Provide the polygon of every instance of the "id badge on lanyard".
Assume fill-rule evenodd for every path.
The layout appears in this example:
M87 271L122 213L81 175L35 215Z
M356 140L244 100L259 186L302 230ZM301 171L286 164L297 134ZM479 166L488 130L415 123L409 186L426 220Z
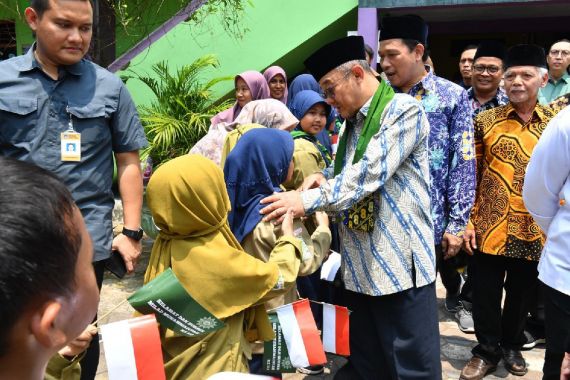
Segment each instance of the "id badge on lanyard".
M77 162L81 161L81 134L75 131L73 125L73 119L68 107L66 110L69 115L69 119L68 128L66 131L61 133L61 161L73 161Z

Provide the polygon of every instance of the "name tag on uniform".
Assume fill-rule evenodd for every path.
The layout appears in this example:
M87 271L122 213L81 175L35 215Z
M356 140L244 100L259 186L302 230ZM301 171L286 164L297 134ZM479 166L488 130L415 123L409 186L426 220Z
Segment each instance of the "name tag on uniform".
M61 160L64 161L76 161L76 162L81 160L81 134L77 132L73 131L68 131L61 133Z

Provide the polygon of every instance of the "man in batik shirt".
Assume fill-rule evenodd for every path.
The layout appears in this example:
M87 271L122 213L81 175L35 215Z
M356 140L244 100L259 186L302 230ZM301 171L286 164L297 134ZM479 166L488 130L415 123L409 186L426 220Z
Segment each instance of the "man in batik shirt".
M500 43L493 41L486 41L481 43L478 47L474 57L474 63L472 67L472 87L467 90L468 97L472 108L474 118L479 113L508 103L508 98L504 90L499 86L504 73L503 66L503 61L505 53L505 47Z
M339 379L441 379L441 368L435 285L435 260L432 222L429 210L429 168L427 146L429 127L425 112L418 101L405 94L397 94L384 82L379 83L366 62L362 37L347 37L324 46L305 61L305 65L319 82L327 102L336 108L345 121L340 136L334 166L308 177L303 185L304 190L278 193L261 201L272 205L263 209L267 219L279 218L291 207L297 217L323 210L340 214L339 233L341 238L342 274L346 289L345 299L350 310L350 361L334 376Z
M473 316L478 344L472 351L473 357L463 369L460 378L466 380L480 379L493 370L502 358L506 369L514 375L523 376L527 371L527 365L520 351L525 341L524 330L526 318L537 279L537 265L545 239L544 234L523 205L522 190L526 167L536 143L553 115L553 110L537 103L539 88L547 82L545 51L537 45L516 45L508 51L505 61L505 89L510 103L481 113L475 118L475 136L478 180L476 201L471 214L470 224L465 233L466 249L474 252L472 263L476 273L473 283ZM504 307L501 312L503 289L505 293Z
M426 70L422 58L425 53L428 32L426 23L417 15L384 18L380 36L380 52L382 68L395 91L409 94L421 102L427 114L430 126L429 146L431 186L431 212L434 224L434 233L437 262L442 281L447 291L445 306L449 312L455 313L459 305L458 299L461 283L461 279L456 267L449 259L458 253L462 245L462 235L467 224L475 193L475 167L473 137L472 113L466 91L461 87Z
M472 68L473 73L472 78L472 86L467 91L474 118L481 112L508 103L508 98L500 85L504 72L503 67L503 63L505 52L505 48L503 44L493 41L485 41L478 46L474 57L474 64ZM474 333L474 323L472 317L472 284L475 274L473 266L469 265L471 259L469 255L466 260L468 264L464 271L467 275L465 282L462 287L459 299L460 306L455 314L460 330L466 333ZM467 255L463 251L460 255Z

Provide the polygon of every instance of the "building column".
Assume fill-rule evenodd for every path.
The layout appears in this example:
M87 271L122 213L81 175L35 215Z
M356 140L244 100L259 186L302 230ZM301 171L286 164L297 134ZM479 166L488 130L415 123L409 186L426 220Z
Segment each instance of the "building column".
M358 34L364 38L365 43L372 47L374 54L371 67L376 70L377 64L378 36L378 29L377 8L362 8L358 7Z

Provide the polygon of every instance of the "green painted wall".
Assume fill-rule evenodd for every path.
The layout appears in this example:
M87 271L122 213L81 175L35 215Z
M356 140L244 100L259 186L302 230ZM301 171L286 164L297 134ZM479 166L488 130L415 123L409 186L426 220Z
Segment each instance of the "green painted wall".
M175 14L180 8L180 1L164 1L161 5L147 9L140 13L141 20L130 22L126 28L117 23L116 34L116 55L119 56L136 43L156 29ZM0 20L12 20L16 22L16 29L17 51L18 55L23 54L23 48L27 47L33 43L34 39L31 32L24 18L24 10L29 4L29 0L0 0ZM126 0L127 9L137 9L142 0Z
M116 56L118 57L135 44L155 30L174 15L180 10L180 1L156 1L161 5L144 10L140 14L141 20L137 21L133 21L128 24L126 28L121 25L117 22L116 35ZM127 9L138 9L142 0L126 0ZM148 4L148 1L144 2Z
M471 5L494 4L504 4L518 2L537 2L543 0L359 0L359 7L382 8L391 8L414 7L445 6Z
M231 76L244 71L252 69L261 71L273 64L282 65L290 77L303 71L303 60L313 51L326 42L346 35L347 30L357 30L357 0L311 0L253 0L253 7L247 7L243 23L249 30L241 41L230 37L216 21L216 16L211 16L199 27L191 28L186 22L179 25L132 61L126 72L133 71L137 73L151 74L151 65L162 60L167 60L172 69L191 62L202 55L210 53L216 54L220 62L220 68L209 73L210 77ZM152 93L139 81L131 78L127 85L137 105L148 104L152 99ZM227 81L215 86L215 94L221 97L233 91L233 81Z
M30 30L24 18L24 10L29 4L29 0L3 0L0 9L0 20L8 20L15 21L15 27L17 47L17 54L19 55L23 53L23 48L27 47L33 43L34 39Z

